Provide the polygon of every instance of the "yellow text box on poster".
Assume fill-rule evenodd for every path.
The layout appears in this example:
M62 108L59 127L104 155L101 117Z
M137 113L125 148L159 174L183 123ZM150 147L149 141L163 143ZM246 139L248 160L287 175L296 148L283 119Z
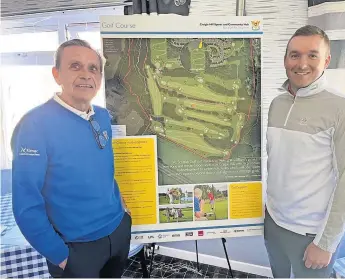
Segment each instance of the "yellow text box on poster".
M131 211L133 225L138 225L157 224L157 212L156 214L157 202L156 193L157 189L156 185L157 183L156 146L156 142L154 137L127 137L125 138L116 138L112 140L112 144L114 152L115 174L115 178L119 186L121 194L125 200L126 204Z
M234 183L229 185L230 199L230 218L232 219L255 218L262 217L262 207L263 209L262 200L262 182L249 182L247 183Z

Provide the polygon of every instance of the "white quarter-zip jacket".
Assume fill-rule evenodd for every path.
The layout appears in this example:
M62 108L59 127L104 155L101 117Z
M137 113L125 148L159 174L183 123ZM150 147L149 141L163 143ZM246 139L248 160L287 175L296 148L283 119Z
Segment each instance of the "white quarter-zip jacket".
M280 90L281 94L272 101L269 111L267 137L268 168L267 191L267 210L276 224L288 230L302 235L315 234L314 243L322 249L334 253L345 231L345 100L344 96L329 88L324 75L307 87L299 89L294 96L288 92L289 81L286 81Z

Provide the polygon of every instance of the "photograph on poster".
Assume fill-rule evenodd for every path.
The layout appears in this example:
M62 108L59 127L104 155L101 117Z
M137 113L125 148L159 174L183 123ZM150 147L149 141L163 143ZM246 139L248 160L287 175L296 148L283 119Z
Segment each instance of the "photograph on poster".
M188 187L179 186L181 187L172 186L170 187L159 187L159 205L172 204L176 204L193 203L193 197L192 188L187 186Z
M194 221L216 220L228 219L228 192L226 184L222 185L207 184L205 185L196 185L194 188Z
M159 209L159 219L160 223L164 223L183 222L189 222L193 221L193 205L191 204L183 204L179 205L174 205L160 206Z

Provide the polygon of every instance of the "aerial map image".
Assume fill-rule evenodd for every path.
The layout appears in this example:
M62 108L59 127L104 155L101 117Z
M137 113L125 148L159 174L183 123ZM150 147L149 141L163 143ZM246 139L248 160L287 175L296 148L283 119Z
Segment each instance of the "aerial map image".
M171 185L249 181L261 181L261 40L254 38L143 38L128 39L114 38L103 38L103 54L106 58L105 79L106 105L113 117L113 125L126 125L127 136L157 135L158 153L159 185Z

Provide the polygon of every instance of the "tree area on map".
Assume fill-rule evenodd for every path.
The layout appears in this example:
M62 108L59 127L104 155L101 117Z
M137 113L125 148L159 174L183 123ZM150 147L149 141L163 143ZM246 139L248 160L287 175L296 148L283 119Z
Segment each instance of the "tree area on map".
M126 125L128 135L157 135L158 148L159 185L180 185L184 184L255 180L261 180L261 39L221 38L193 38L113 39L103 38L103 53L107 60L105 70L106 105L113 117L113 124Z

